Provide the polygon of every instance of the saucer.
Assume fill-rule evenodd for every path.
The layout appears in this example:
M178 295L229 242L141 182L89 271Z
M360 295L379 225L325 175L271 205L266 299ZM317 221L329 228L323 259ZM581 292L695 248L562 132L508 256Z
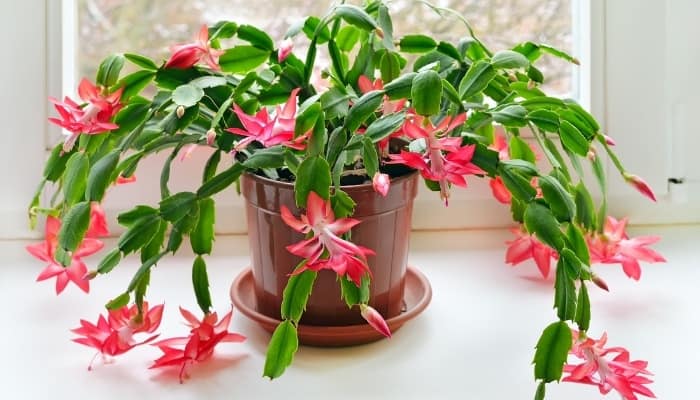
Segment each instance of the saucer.
M299 325L297 330L300 343L313 346L332 347L348 346L369 343L385 337L367 324L360 325L332 326ZM385 320L393 334L408 321L419 315L429 305L432 295L432 291L429 281L418 269L408 265L406 275L404 295L405 311L395 317ZM245 268L236 278L231 287L230 293L233 304L242 314L257 323L267 331L272 333L280 321L260 313L256 309L253 274L251 268Z

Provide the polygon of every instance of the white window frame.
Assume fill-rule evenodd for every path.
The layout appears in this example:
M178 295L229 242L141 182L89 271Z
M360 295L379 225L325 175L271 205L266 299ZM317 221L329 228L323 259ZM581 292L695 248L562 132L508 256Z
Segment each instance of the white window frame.
M698 177L688 175L686 184L669 186L668 178L682 178L691 173L681 160L690 160L690 146L682 146L692 140L678 135L690 127L689 119L696 104L679 95L691 79L690 71L678 70L679 63L698 64L698 52L692 50L693 40L678 40L691 31L685 38L697 37L698 28L687 21L679 26L678 19L699 7L691 0L648 0L642 5L633 0L573 0L572 4L586 40L577 41L584 46L576 51L582 62L581 73L580 99L601 122L606 132L616 139L621 158L630 171L645 177L656 191L659 202L653 205L624 184L615 171L609 173L611 185L610 212L618 216L629 215L635 223L661 223L700 222L699 200ZM0 108L12 111L4 126L5 144L0 147L0 156L7 172L1 179L5 189L0 201L0 238L37 237L27 229L26 208L39 180L45 157L50 128L45 119L54 113L45 98L74 92L75 83L58 66L66 64L65 56L75 44L64 35L59 22L74 18L74 0L28 0L16 3L0 16L0 46L11 54L22 54L17 62L0 64L0 72L6 79L5 93L10 94L0 98ZM455 190L450 206L446 210L434 193L422 193L415 204L414 229L446 229L510 225L508 209L492 201L484 180L470 179L470 191ZM228 233L245 233L242 202L232 191L221 196L218 231ZM144 188L133 188L109 197L107 210L113 215L132 204L134 197L142 194ZM190 187L197 179L196 168L178 168L173 185L177 189ZM159 173L159 169L144 173L143 180L151 179ZM151 193L142 201L155 201L158 193ZM659 54L655 59L649 57L649 52ZM147 163L157 167L158 159Z

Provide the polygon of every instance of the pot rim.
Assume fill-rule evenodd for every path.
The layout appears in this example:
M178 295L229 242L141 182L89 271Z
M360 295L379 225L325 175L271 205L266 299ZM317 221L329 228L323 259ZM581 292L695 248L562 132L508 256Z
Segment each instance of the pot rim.
M262 182L260 183L294 191L294 182L283 182L265 177L254 173L248 170L243 173L244 178ZM371 182L355 185L341 185L340 188L356 192L374 191L373 184ZM409 173L395 178L390 179L391 184L397 184L402 181L412 179L419 174L419 170L411 170Z

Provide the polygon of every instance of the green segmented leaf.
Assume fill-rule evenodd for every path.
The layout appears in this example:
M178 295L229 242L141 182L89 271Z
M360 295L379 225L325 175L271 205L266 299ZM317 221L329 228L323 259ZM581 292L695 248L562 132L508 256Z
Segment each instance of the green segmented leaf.
M280 323L275 330L269 343L266 358L264 369L264 376L273 379L282 375L284 371L292 362L298 347L298 341L297 330L291 321L287 320Z
M437 72L430 70L423 70L416 75L413 80L411 90L411 96L412 104L417 114L424 116L431 116L439 113L442 99L442 80Z
M118 54L114 54L105 58L101 63L98 68L96 79L96 83L101 86L110 87L114 85L117 81L121 70L124 64L125 60L124 56Z
M496 69L488 62L481 60L473 64L469 69L459 85L459 92L462 99L465 100L483 91L496 76Z
M433 50L437 47L438 43L432 38L427 35L407 35L402 37L399 42L399 47L402 52L409 53L425 53Z
M298 323L306 307L307 301L312 291L313 285L317 276L317 272L310 270L306 270L302 273L290 276L283 293L283 300L281 306L281 315L283 319L292 321Z
M590 307L590 301L586 285L582 283L579 289L579 292L577 302L576 314L574 319L579 328L580 331L587 331L590 325L591 312Z
M564 363L566 362L569 350L572 345L572 335L569 326L564 322L561 321L550 324L543 332L537 344L534 360L535 365L534 370L535 378L540 379L544 382L558 381L561 377Z
M528 232L535 234L539 240L560 252L564 247L564 238L558 222L549 208L537 202L531 202L527 207L524 214L524 222Z
M565 148L580 156L585 157L589 151L590 145L584 136L576 127L566 120L562 120L559 129L561 141Z
M557 264L556 272L555 291L555 301L554 305L557 310L557 315L560 320L573 320L576 312L576 289L573 280L568 276L567 272L566 261L562 258L560 258Z
M192 271L192 281L196 299L199 306L204 314L208 314L212 305L211 297L209 287L209 283L206 263L202 257L199 254L194 261Z
M530 61L521 53L510 50L504 50L496 53L492 58L491 63L494 68L508 69L519 68L525 68L530 65Z

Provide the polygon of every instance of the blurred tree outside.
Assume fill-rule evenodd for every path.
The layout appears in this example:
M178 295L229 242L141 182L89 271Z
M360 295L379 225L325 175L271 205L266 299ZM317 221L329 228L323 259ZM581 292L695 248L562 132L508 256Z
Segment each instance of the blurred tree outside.
M228 20L255 25L264 29L275 40L281 40L287 29L308 15L323 15L333 3L329 1L301 0L267 0L259 2L236 0L78 0L77 77L94 77L97 65L107 54L123 52L135 52L157 59L166 59L169 55L169 45L190 42L202 23L211 24L221 20ZM477 36L493 50L506 49L526 40L544 43L560 48L568 52L572 51L572 21L571 0L433 0L434 5L450 8L460 13L470 22ZM428 7L415 0L394 0L388 5L394 20L395 37L413 33L423 33L427 30L440 39L454 42L469 35L465 26L455 17L441 17ZM572 92L572 66L561 60L545 56L537 62L547 78L546 89L564 95ZM297 38L295 52L303 54L305 45L303 39ZM360 3L356 0L349 3Z

